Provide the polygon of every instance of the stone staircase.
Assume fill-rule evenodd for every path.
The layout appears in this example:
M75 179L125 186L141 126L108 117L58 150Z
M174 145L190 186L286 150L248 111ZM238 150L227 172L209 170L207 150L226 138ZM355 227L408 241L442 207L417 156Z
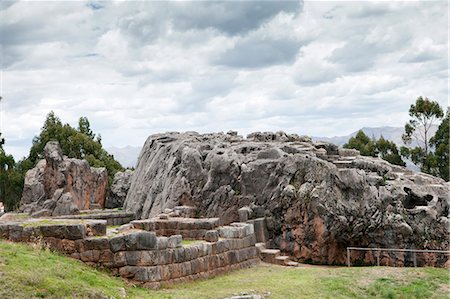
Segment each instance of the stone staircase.
M296 267L300 264L294 261L290 260L290 257L286 255L281 255L281 251L278 249L267 249L265 245L265 243L256 243L255 245L257 249L262 261L268 263L280 265L285 266L287 266Z

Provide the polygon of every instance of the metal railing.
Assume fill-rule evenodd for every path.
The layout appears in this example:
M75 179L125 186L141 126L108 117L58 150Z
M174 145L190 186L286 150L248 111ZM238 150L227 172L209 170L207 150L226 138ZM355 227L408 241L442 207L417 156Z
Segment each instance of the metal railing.
M382 248L373 248L353 247L347 247L347 266L349 267L351 266L350 255L351 250L364 251L375 251L376 253L377 262L377 266L380 266L380 254L382 251L393 252L409 252L413 253L413 261L414 267L417 267L417 264L416 253L439 253L446 254L450 255L450 251L439 250L435 250L413 249L404 249Z

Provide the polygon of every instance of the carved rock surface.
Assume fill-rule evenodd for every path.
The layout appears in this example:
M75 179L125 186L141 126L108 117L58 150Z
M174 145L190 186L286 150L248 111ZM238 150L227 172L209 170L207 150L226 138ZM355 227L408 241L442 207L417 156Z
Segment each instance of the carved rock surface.
M131 177L134 171L127 170L123 172L118 172L115 174L113 182L110 188L109 194L106 200L105 205L106 208L115 208L122 207L130 187L131 181Z
M58 142L52 141L46 144L44 151L45 160L41 160L35 167L26 173L21 201L20 211L29 213L35 216L51 216L71 214L77 214L81 210L86 210L92 208L102 208L104 207L108 178L106 168L91 168L87 161L64 157Z
M301 261L311 261L319 263L345 263L347 246L367 247L436 249L449 250L449 184L438 178L420 173L414 173L403 167L392 165L382 159L359 156L357 151L342 150L335 145L323 142L312 143L310 138L282 133L251 133L246 140L235 133L199 134L194 132L157 134L150 136L142 149L124 206L126 210L136 213L137 217L143 219L153 217L166 209L181 205L195 206L199 216L220 217L224 224L239 220L238 210L245 206L258 206L263 208L266 219L271 244ZM364 253L360 259L367 261L374 257Z

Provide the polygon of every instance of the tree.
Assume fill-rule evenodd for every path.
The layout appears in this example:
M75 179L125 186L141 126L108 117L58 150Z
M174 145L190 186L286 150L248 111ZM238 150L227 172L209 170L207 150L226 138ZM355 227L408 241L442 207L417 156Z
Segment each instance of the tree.
M420 166L421 171L432 174L436 163L435 158L430 150L430 131L435 122L443 117L444 113L441 107L436 101L432 101L427 98L419 97L414 104L410 105L409 114L411 118L405 125L405 132L402 136L403 142L409 147L402 147L401 151L403 156L410 158L416 165ZM413 139L417 142L418 146L414 147L410 147Z
M395 143L387 140L382 136L377 140L374 138L370 139L361 129L354 137L350 138L348 142L342 147L347 148L351 148L359 150L361 155L366 156L379 157L391 163L396 165L405 166L404 162L399 154L399 152Z
M450 108L447 108L446 116L442 121L437 130L434 136L430 139L430 143L435 149L434 157L435 157L436 174L445 180L449 181L450 172L449 167L450 162L449 157L450 148L449 150L450 114Z
M361 130L359 130L355 136L356 137L351 137L347 143L343 145L344 148L351 149L356 149L360 151L361 155L366 156L373 156L373 157L377 156L374 139L372 140Z
M406 165L404 161L403 161L396 145L394 142L387 140L382 136L377 141L375 146L377 150L379 156L390 163L396 165L404 166Z
M4 203L6 211L11 211L17 208L18 204L19 204L22 192L24 175L18 168L17 170L17 165L14 160L13 156L6 154L3 148L5 141L1 136L0 132L0 201Z
M104 167L107 169L110 182L111 182L116 172L125 170L119 163L115 160L113 156L106 152L102 147L100 135L96 136L90 128L90 123L87 117L80 117L77 130L68 124L63 125L60 119L59 119L52 110L47 116L43 126L39 135L33 138L33 142L28 159L34 167L39 160L43 158L43 150L48 141L59 141L63 154L71 158L84 159L93 167Z

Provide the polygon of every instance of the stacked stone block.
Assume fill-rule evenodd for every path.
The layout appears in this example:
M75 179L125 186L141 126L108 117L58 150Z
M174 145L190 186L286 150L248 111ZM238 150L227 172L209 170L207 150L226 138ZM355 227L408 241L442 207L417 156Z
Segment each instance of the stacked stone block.
M210 242L205 241L182 247L182 235L162 236L157 236L156 232L133 229L127 232L111 237L105 236L106 228L106 220L63 220L59 220L55 223L37 222L32 225L25 223L10 223L0 224L0 237L14 241L33 242L39 239L49 247L89 264L109 268L116 274L148 287L155 288L175 283L214 276L231 270L249 267L259 262L255 245L255 237L252 225L243 223L235 223L225 227L211 228L216 227L216 220L205 219L201 222L183 220L182 224L190 223L207 232Z
M108 226L114 226L126 224L130 222L135 219L135 214L130 212L114 211L102 210L101 212L81 211L81 214L77 215L70 215L54 217L54 218L59 219L91 219L106 220ZM82 212L86 212L85 214Z
M190 240L204 239L207 232L211 230L214 230L219 227L220 222L219 218L194 218L172 217L162 214L157 217L150 219L132 221L131 223L134 228L150 231L154 231L159 236L181 235L183 239Z

